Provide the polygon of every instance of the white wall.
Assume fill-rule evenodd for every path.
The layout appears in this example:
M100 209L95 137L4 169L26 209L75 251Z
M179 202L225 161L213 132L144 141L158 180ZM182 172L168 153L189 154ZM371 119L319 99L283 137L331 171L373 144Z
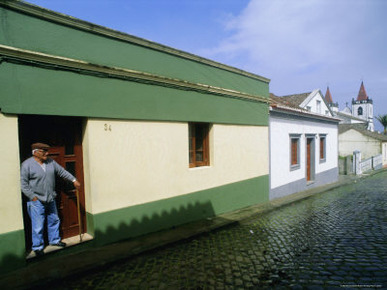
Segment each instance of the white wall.
M311 94L301 105L301 107L305 109L308 107L312 108L311 109L311 112L318 114L332 116L319 90L315 90L315 91L311 93ZM321 102L320 103L320 112L318 112L317 101Z
M18 120L17 116L4 115L0 112L0 134L1 138L0 147L1 156L0 177L0 183L1 187L0 192L0 211L1 215L0 222L0 233L4 233L23 229L22 205L20 183L20 161L19 152L18 129Z
M351 129L339 135L339 155L342 156L352 155L353 151L357 150L361 151L362 155L362 159L366 159L371 157L382 153L381 149L381 141L375 139L364 135L355 130Z
M331 124L282 118L270 116L270 173L271 189L302 179L306 177L306 169L305 165L306 161L306 134L316 134L315 143L315 175L322 172L338 167L338 132L337 125ZM301 134L300 149L300 168L295 170L290 170L290 134ZM319 134L326 134L326 161L320 164L319 143Z
M210 133L210 167L189 168L188 155L188 123L156 122L88 119L86 126L83 145L85 170L85 186L87 205L87 210L93 214L149 202L207 189L248 179L269 174L268 153L268 127L225 125L213 124Z

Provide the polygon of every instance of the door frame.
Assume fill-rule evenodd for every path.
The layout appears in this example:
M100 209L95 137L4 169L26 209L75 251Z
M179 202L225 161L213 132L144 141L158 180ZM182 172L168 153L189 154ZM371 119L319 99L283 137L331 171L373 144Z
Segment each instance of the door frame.
M76 178L80 181L82 189L79 192L79 198L81 217L82 233L87 233L87 227L84 186L84 178L83 159L82 144L84 132L84 119L76 117L51 116L33 115L19 115L18 117L19 129L19 142L20 160L22 162L31 156L31 144L37 142L42 142L51 145L46 136L51 134L55 135L56 134L53 129L53 126L48 125L47 127L41 125L50 123L57 123L65 127L68 125L70 129L69 133L73 127L75 132L78 131L78 133L74 133L72 137L76 138L74 149L80 160L78 161L80 166L76 171ZM27 199L21 192L23 203L23 215L25 238L25 244L27 250L31 248L31 224L26 205ZM78 229L76 233L71 236L76 236L80 233ZM58 206L58 215L62 215ZM70 236L65 237L61 234L62 239L70 237Z
M307 183L314 182L315 178L315 168L316 164L315 159L315 143L316 135L314 134L307 134L306 137L305 146L306 150L305 159L305 175L306 181Z

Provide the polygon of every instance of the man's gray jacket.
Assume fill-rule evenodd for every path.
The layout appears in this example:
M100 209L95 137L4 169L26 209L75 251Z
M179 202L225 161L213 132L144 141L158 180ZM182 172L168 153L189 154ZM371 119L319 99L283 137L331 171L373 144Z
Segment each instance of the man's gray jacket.
M35 157L30 157L22 163L21 168L21 189L24 194L31 200L36 196L41 202L50 202L54 200L56 196L55 187L55 177L58 176L71 182L75 181L76 179L73 175L68 172L56 162L52 159L48 158L45 163L45 171L42 167L34 158Z

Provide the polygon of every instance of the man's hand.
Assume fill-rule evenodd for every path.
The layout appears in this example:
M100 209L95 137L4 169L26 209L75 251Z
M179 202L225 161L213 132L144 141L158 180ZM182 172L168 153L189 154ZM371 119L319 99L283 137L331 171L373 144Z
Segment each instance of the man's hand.
M74 185L76 189L80 189L81 184L76 180L73 182L73 186Z

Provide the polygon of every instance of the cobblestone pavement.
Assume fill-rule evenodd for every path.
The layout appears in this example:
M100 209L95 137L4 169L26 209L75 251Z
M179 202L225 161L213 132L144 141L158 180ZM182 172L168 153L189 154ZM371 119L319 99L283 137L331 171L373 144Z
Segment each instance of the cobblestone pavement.
M387 171L371 176L354 184L338 188L253 217L238 224L221 229L110 265L95 272L91 272L45 286L49 288L62 289L270 289L297 289L308 288L313 289L338 288L354 289L365 288L387 288Z

